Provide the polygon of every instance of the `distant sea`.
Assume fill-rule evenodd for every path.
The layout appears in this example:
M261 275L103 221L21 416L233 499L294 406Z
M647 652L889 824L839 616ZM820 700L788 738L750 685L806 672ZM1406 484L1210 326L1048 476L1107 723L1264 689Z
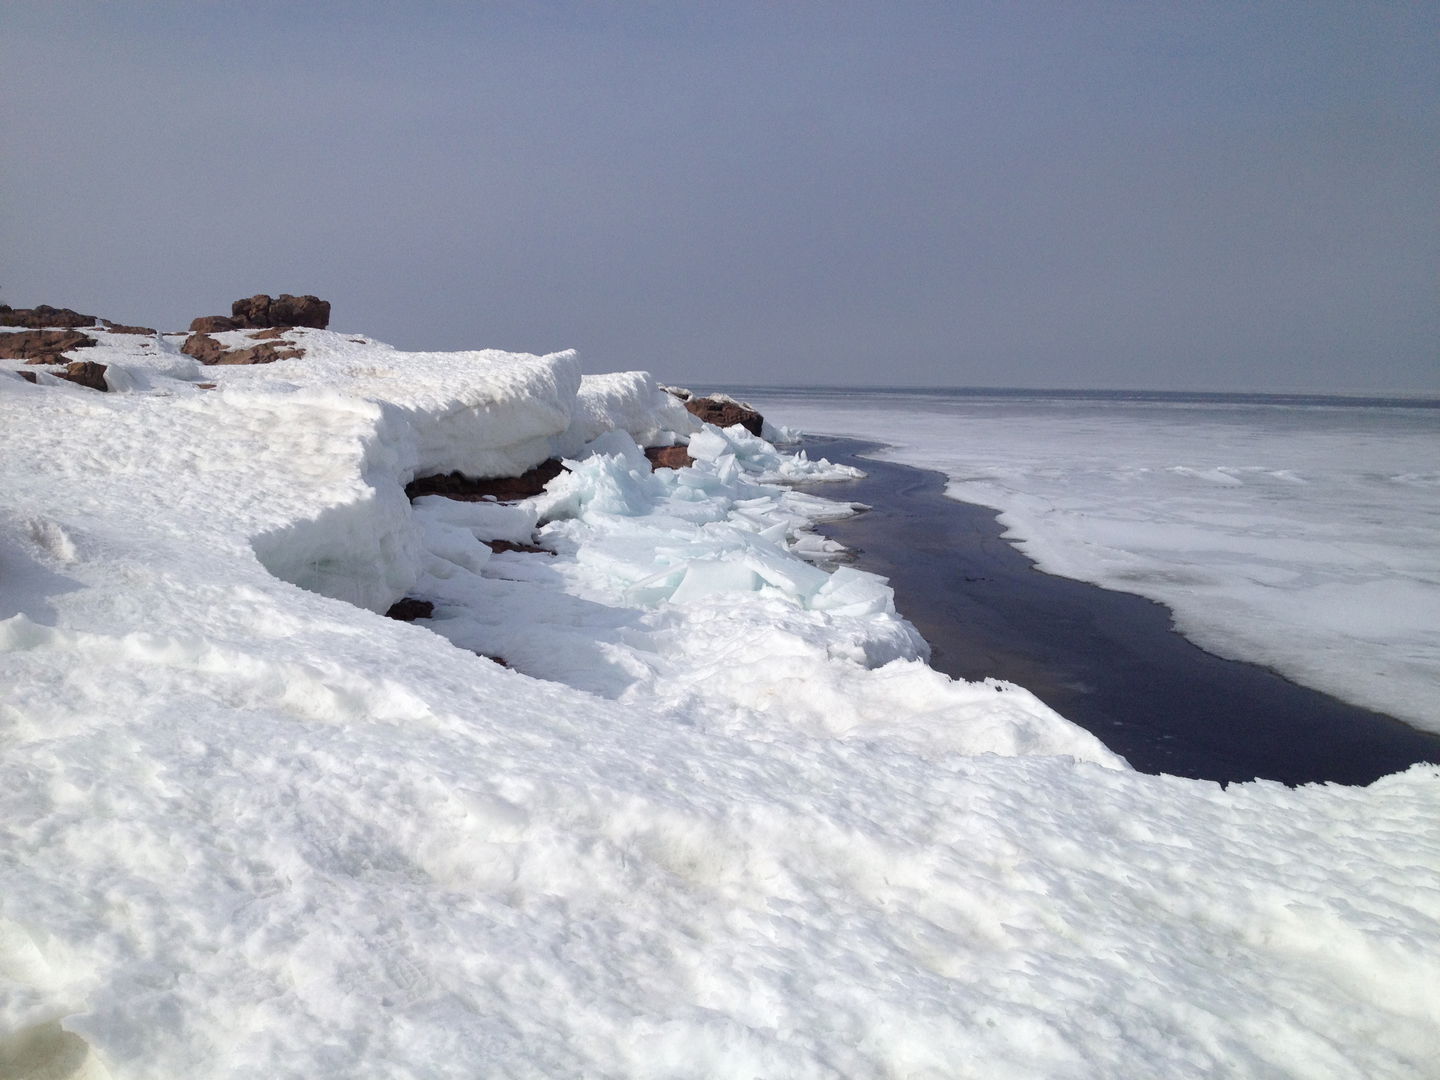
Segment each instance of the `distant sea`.
M1183 634L1216 656L1259 663L1305 686L1434 732L1440 727L1440 492L1440 397L1091 391L955 390L724 387L724 391L754 403L773 424L881 443L873 456L941 472L951 498L996 509L1006 538L1044 571L1161 602Z

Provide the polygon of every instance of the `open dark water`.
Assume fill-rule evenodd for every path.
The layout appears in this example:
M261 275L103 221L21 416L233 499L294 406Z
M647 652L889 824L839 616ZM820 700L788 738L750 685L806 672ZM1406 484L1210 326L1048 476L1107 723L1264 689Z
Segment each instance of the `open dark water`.
M1025 686L1067 718L1091 731L1138 770L1229 782L1265 778L1292 784L1321 781L1360 785L1422 761L1440 763L1440 737L1288 681L1265 667L1215 657L1172 630L1169 609L1144 598L1041 572L1003 537L995 510L946 498L943 474L860 456L878 444L833 437L806 437L807 451L866 470L865 479L812 486L817 494L869 504L873 509L820 530L849 547L859 566L890 578L900 612L913 622L933 648L932 667L967 681L992 676Z

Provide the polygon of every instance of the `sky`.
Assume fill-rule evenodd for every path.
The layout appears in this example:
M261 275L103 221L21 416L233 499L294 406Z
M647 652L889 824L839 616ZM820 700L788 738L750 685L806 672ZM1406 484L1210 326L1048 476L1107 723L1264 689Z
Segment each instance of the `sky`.
M579 350L587 371L643 368L682 384L877 385L1440 392L1440 4L1415 2L1093 3L727 3L79 3L0 1L0 304L48 303L171 331L253 293L313 293L333 302L332 326L414 349Z

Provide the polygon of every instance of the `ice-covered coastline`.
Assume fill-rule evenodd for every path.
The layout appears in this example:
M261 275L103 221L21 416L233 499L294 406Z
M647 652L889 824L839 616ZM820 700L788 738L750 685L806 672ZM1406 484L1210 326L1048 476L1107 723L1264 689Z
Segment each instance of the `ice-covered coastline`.
M410 354L352 336L297 329L306 357L258 367L201 368L166 341L97 333L112 393L0 374L0 471L0 1066L17 1076L958 1076L1015 1077L1181 1075L1363 1077L1440 1075L1440 770L1422 766L1363 788L1211 784L1138 774L1017 686L955 683L932 671L878 578L830 567L807 525L845 508L780 486L827 470L735 429L702 428L643 373L583 376L575 355ZM405 483L430 471L509 476L557 454L574 464L541 495L516 505L404 497ZM693 468L651 471L639 447L688 442ZM406 594L434 602L433 618L409 627L377 614ZM495 552L484 541L533 539L555 553Z
M1013 543L1045 571L1165 603L1182 633L1213 654L1265 665L1300 683L1357 705L1377 709L1427 731L1440 732L1440 548L1440 475L1435 468L1440 416L1434 402L1255 395L1140 395L1024 392L767 390L759 403L815 431L835 431L890 444L885 456L948 474L952 498L995 508Z

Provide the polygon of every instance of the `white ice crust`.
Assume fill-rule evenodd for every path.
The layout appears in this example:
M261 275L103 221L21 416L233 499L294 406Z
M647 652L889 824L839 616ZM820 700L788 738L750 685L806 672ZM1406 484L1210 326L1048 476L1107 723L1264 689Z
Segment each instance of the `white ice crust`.
M1167 402L977 399L925 394L811 394L799 399L777 394L761 402L816 432L844 433L888 443L886 457L946 472L953 497L999 509L1009 537L1046 571L1149 597L1171 607L1179 630L1215 654L1267 664L1300 683L1440 732L1440 413L1433 409L1281 404L1185 405Z
M1420 766L1362 789L1215 784L1138 774L1018 686L957 683L933 671L881 578L830 562L809 527L849 508L776 483L846 475L744 433L698 427L643 373L582 377L574 355L409 354L354 336L297 330L308 356L263 367L199 368L175 353L176 341L104 341L111 393L0 374L0 1075L19 1077L1108 1077L1205 1075L1364 1078L1433 1076L1440 1057L1440 770ZM403 484L427 471L517 472L555 453L571 467L541 495L516 505L404 497ZM695 466L651 471L638 446L688 441ZM408 626L377 614L405 594L434 601L433 616ZM539 542L557 554L491 551L497 539Z

